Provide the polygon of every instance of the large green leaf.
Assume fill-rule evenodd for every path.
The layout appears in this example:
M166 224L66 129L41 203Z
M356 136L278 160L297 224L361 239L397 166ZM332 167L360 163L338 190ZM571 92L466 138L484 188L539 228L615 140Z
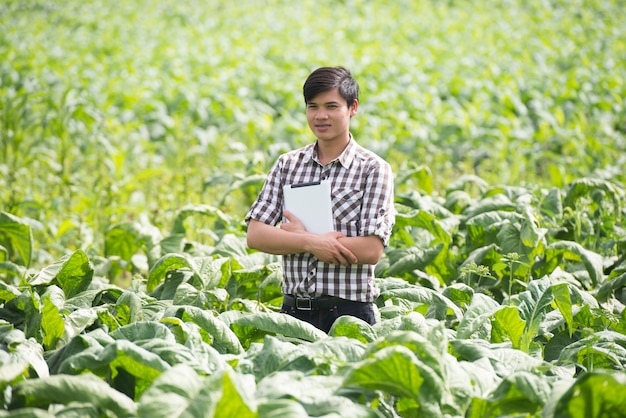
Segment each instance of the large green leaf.
M257 417L256 406L253 396L255 386L251 376L238 375L230 371L224 371L208 377L200 377L193 370L183 365L179 365L162 374L147 391L143 393L139 401L138 414L143 417L160 418L193 417L205 418L222 417L226 418L233 417Z
M118 368L125 370L129 374L138 378L143 379L150 383L164 371L171 367L157 355L127 340L118 340L101 349L96 347L86 350L81 351L64 360L61 364L58 370L60 374L76 374L90 371L103 377L110 375L112 373L115 377Z
M185 322L178 318L170 317L166 317L160 321L169 326L176 338L176 343L168 342L157 340L144 341L140 343L141 347L145 348L158 355L170 365L185 364L194 368L198 374L211 374L224 369L228 367L227 361L232 358L229 356L222 355L205 340L206 337L200 327L193 323Z
M404 227L408 226L420 228L424 229L432 234L435 242L440 243L449 244L451 241L451 235L437 218L433 214L426 210L417 210L407 213L398 213L397 218L405 218L402 223Z
M33 241L31 228L29 224L16 216L9 213L0 211L0 243L3 247L12 249L13 253L17 254L25 267L30 267L31 260L33 249Z
M548 277L542 278L544 279L531 281L528 286L528 290L519 294L519 302L520 316L525 320L526 324L520 342L520 349L525 352L529 352L533 340L537 337L540 326L554 298L552 293L552 289Z
M260 189L267 177L265 174L253 174L248 176L235 176L236 179L229 184L229 188L223 193L221 198L218 203L220 207L224 204L229 195L234 192L251 187L255 189ZM210 185L210 182L205 181L204 186Z
M559 358L559 362L566 364L576 364L590 371L597 369L607 369L626 370L626 336L616 332L607 330L596 332L569 345L562 349Z
M297 345L291 342L285 341L273 336L266 335L258 351L252 352L252 350L248 351L247 360L251 362L249 367L244 363L240 363L238 369L242 371L249 368L259 380L271 374L280 370L290 370L289 366L293 361L294 357L306 356L309 352L307 344ZM310 361L302 367L300 371L306 373L314 368Z
M160 258L154 265L149 274L147 288L148 292L153 292L153 295L162 299L172 299L178 286L184 282L188 282L198 289L203 290L220 288L224 288L232 273L233 263L230 257L192 257L184 253L176 253L174 254L168 254ZM161 289L156 291L154 290L161 284Z
M469 248L473 249L490 245L498 242L498 235L501 229L506 225L514 225L523 221L523 217L519 214L514 212L507 212L499 211L497 212L490 212L482 213L467 219L466 223L467 243Z
M614 274L611 274L608 280L599 287L597 294L597 299L601 302L606 301L610 294L622 293L617 297L621 296L623 302L626 301L626 293L624 293L624 289L626 289L626 271L619 271Z
M622 197L618 192L615 185L609 181L599 178L594 178L588 177L579 179L572 182L568 189L565 197L563 203L564 206L574 208L576 207L576 202L583 196L591 195L596 191L602 191L610 200L614 207L616 213L620 212Z
M326 338L311 343L300 341L286 341L281 337L265 335L261 349L254 352L249 351L246 357L251 363L249 367L246 363L240 363L237 370L244 372L253 372L258 380L278 371L298 371L308 374L331 375L350 363L360 360L365 350L365 346L357 341L344 337Z
M540 359L529 355L520 350L511 348L508 344L491 343L487 341L476 339L464 340L459 339L450 341L452 351L458 359L475 363L488 362L490 366L498 377L506 377L515 371L525 371L534 372L542 367L547 376L547 370L557 369Z
M117 340L126 340L135 342L138 341L154 339L159 339L171 342L175 342L175 338L169 329L164 325L158 322L152 321L142 321L129 324L110 332L110 336Z
M331 336L336 337L343 336L356 339L364 343L371 342L375 340L377 336L371 325L359 318L353 316L345 315L338 318L333 324L328 334Z
M477 201L464 212L464 215L469 219L488 213L498 213L502 214L508 211L513 211L517 208L508 196L499 193L492 196Z
M494 418L506 416L520 416L525 413L533 416L539 413L547 402L551 392L550 382L543 378L542 376L525 372L519 372L506 377L494 392L486 399L475 398L472 403L467 415L468 418Z
M61 375L51 376L45 379L30 379L15 386L11 408L29 406L46 407L52 404L65 404L71 402L81 402L95 405L105 411L109 411L119 417L131 417L136 416L137 408L133 401L119 392L113 389L105 382L89 373L77 376Z
M415 414L417 409L421 415L430 416L442 416L441 407L445 385L442 379L428 366L421 361L418 356L405 346L397 345L383 348L367 359L353 365L344 382L345 386L357 386L373 390L379 390L384 393L416 402L410 406L409 413Z
M186 322L192 322L198 325L201 329L205 331L211 345L215 347L218 352L223 353L242 354L244 350L237 337L225 322L214 316L211 312L192 306L175 306L168 309L164 312L164 317L171 316L177 317Z
M179 210L176 216L171 232L173 234L185 234L186 232L185 221L192 216L200 216L205 218L209 221L213 222L213 231L216 238L223 235L223 231L227 228L231 221L231 219L223 212L218 208L208 205L188 205Z
M444 365L444 358L447 351L447 341L445 337L440 334L441 329L435 328L426 335L421 335L415 332L409 331L394 331L377 340L373 343L367 345L365 355L367 357L375 356L377 352L386 347L400 345L407 348L412 352L418 356L421 361L444 379L445 379ZM437 338L443 341L432 341Z
M385 273L386 276L397 277L401 277L411 281L415 281L416 270L427 270L434 263L438 270L447 270L441 261L437 261L440 257L442 253L446 253L447 250L444 244L438 244L434 246L423 250L414 246L395 248L385 253L389 259L389 265Z
M548 216L554 219L558 219L562 216L563 210L562 198L562 194L560 189L556 187L551 187L546 195L542 200L540 204L540 208L543 213Z
M470 304L474 293L474 289L467 285L463 283L458 283L458 282L450 285L443 289L442 290L442 294L454 303L463 308Z
M98 329L86 334L81 334L74 337L65 345L59 349L53 351L49 351L49 356L47 359L51 374L59 374L61 369L67 370L63 364L66 361L70 359L75 355L84 351L91 351L98 352L102 350L104 345L110 344L114 342L113 338L112 338L101 329Z
M115 317L118 323L123 326L126 325L144 320L142 309L142 301L139 295L135 292L126 290L121 294L115 303Z
M402 171L402 175L396 178L396 185L403 185L408 182L411 178L415 179L418 188L429 194L432 193L433 188L433 184L432 171L429 166L423 165L417 166L413 165L408 169Z
M190 367L184 364L180 364L173 367L166 371L154 380L152 384L141 396L138 402L138 415L142 417L167 418L173 418L183 416L189 404L201 389L204 383L204 378L200 376Z
M233 321L231 325L240 339L259 338L263 335L268 334L278 334L290 337L302 339L308 341L316 341L320 339L327 338L327 334L310 324L299 320L289 315L277 313L272 313L261 312L257 313L252 313L243 315Z
M209 289L224 288L231 274L231 263L229 257L194 257L194 271L197 271L199 283L196 287L200 289Z
M49 376L49 368L44 358L44 352L43 347L32 339L27 339L22 331L14 329L11 325L0 325L0 366L3 370L0 381L3 388L8 384L23 376L24 378L29 377L35 377L44 378Z
M105 257L117 256L126 261L131 261L132 257L144 246L148 259L148 265L152 266L157 259L161 254L161 249L159 243L162 238L160 230L153 226L145 223L133 222L127 222L114 225L107 230L105 235L104 252Z
M570 337L576 329L574 329L573 310L573 306L572 299L570 293L570 286L566 283L558 283L552 285L552 293L554 302L559 310L565 321L568 327Z
M238 267L239 262L245 263L250 262L248 258L237 257L233 262L233 267L232 276L226 287L232 300L239 298L244 299L257 300L263 302L270 302L276 305L280 305L282 298L281 284L282 282L282 266L276 263L256 263L254 266L247 268Z
M399 317L396 317L391 320L385 320L375 326L379 335L384 336L397 330L408 331L412 331L422 335L429 335L432 328L436 327L440 322L434 319L427 319L421 314L414 311L407 312L409 313L402 312ZM383 327L384 331L379 330Z
M294 400L286 399L277 399L275 400L261 400L258 406L259 417L268 418L300 418L308 415L307 412L301 404ZM352 414L350 415L356 418L356 415Z
M457 329L457 338L462 339L475 338L490 339L491 329L491 316L500 309L500 305L490 297L480 293L475 293L472 298L472 302L462 317Z
M247 247L243 238L239 236L232 234L224 234L216 245L212 253L212 254L219 255L227 257L247 256Z
M56 418L64 415L61 414L53 414L46 411L42 409L33 407L25 407L23 408L18 408L11 411L0 411L0 417L21 418ZM92 418L88 415L80 414L86 418Z
M585 277L581 277L582 284L588 288L591 288L602 284L604 280L602 256L592 251L586 249L576 242L568 241L557 241L547 246L545 252L545 262L548 274L558 266L566 262L582 263L588 275L588 281ZM567 271L569 269L563 268Z
M172 270L181 269L191 269L192 267L189 257L184 254L171 253L165 255L158 260L150 270L146 287L148 292L152 292L165 278L167 273Z
M428 306L427 312L426 316L442 320L446 319L450 314L458 318L462 318L463 314L459 307L439 292L424 287L413 285L406 285L405 287L386 290L381 291L381 296L388 298L396 298L405 300Z
M8 278L12 277L15 279L13 283L17 284L25 276L27 271L27 267L20 265L10 261L0 261L0 274L2 274L6 277L5 282L10 284L11 282ZM0 259L4 257L1 256L4 254L2 246L0 244Z
M352 392L352 388L342 388L343 376L307 374L301 371L295 370L275 373L270 374L258 382L256 395L260 402L268 402L272 405L276 405L276 401L288 399L293 399L303 406L306 411L306 416L348 416L358 418L372 418L380 416L368 406L363 405L347 396L341 396L346 389ZM259 412L268 410L259 406ZM277 407L283 408L281 401Z
M56 262L44 268L36 275L27 281L33 286L56 284L64 291L66 298L70 298L87 289L91 283L94 273L94 269L91 262L86 254L81 249L62 257Z
M215 406L215 412L213 416L216 418L227 418L234 417L253 418L257 417L256 408L256 403L254 400L254 392L255 388L254 381L251 376L239 375L235 373L224 372L221 379L217 376L205 390L205 393L210 393L212 398L217 391L221 389L221 396Z
M65 333L65 322L63 317L60 312L63 306L64 299L58 305L54 301L54 295L52 290L57 289L59 293L63 292L55 286L50 286L42 297L43 308L42 306L41 330L43 338L43 344L46 349L55 349L57 342L61 340Z
M494 315L493 326L491 334L491 341L496 343L499 342L510 341L513 347L519 350L526 323L526 321L522 320L519 314L519 310L515 307L511 306L504 306L495 312Z
M582 374L563 394L545 416L549 417L578 418L616 418L623 417L626 410L626 382L623 371L617 372L599 370Z

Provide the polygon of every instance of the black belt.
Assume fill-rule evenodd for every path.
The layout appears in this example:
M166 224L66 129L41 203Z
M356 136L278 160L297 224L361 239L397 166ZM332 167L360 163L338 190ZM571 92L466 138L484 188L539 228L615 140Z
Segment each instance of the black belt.
M332 308L332 307L353 304L361 304L364 302L357 302L333 296L326 296L326 295L315 297L303 297L285 294L283 298L283 303L288 306L293 307L299 310L312 310Z

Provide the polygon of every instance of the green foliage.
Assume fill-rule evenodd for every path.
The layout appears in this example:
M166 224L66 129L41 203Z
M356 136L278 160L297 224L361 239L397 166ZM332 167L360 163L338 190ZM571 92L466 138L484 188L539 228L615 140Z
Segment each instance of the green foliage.
M622 416L624 409L626 353L626 253L624 152L626 70L622 4L614 1L480 3L413 1L392 2L334 1L199 4L194 2L60 2L7 0L0 7L0 305L0 416L162 417L445 416L486 417L509 416L576 417ZM264 181L264 174L279 154L310 141L298 86L313 67L329 64L350 66L361 85L360 113L351 124L357 141L389 160L395 172L397 220L390 243L376 269L378 323L372 326L352 317L340 317L328 334L280 312L282 271L279 258L248 250L242 218Z
M554 410L559 411L559 416L568 417L618 417L623 415L625 404L626 385L623 374L613 373L597 373L593 372L582 376L569 388L559 400Z
M43 407L64 400L68 402L76 402L91 405L103 413L109 411L119 417L131 417L136 413L136 405L128 398L112 388L101 380L89 374L80 376L56 375L43 380L39 379L34 379L23 382L17 386L12 403L13 408L28 406Z
M17 263L21 264L25 267L30 267L31 259L33 248L33 241L31 227L27 222L9 213L0 212L0 241L2 244L3 255L2 260L8 260L15 259Z
M3 408L17 414L39 407L51 412L95 416L136 413L140 416L169 416L175 407L194 416L249 415L283 413L287 415L349 413L359 416L494 416L521 414L559 416L581 403L595 411L599 406L586 393L570 390L589 374L609 380L613 370L623 371L626 363L622 293L624 260L617 252L625 232L614 222L590 249L557 232L570 228L565 211L547 210L544 196L550 196L550 208L564 207L564 192L494 186L481 182L478 197L465 196L463 208L445 209L447 198L412 194L399 197L397 231L377 269L380 296L376 303L380 320L374 327L352 317L341 317L327 335L310 325L280 313L282 271L275 257L247 250L235 220L211 207L184 207L168 235L146 221L118 225L108 230L108 252L99 258L77 249L37 270L30 268L20 279L8 271L0 287L2 304ZM195 215L209 221L212 231L203 238L188 227ZM55 402L56 391L75 387L77 401L69 404ZM110 390L126 397L116 410L100 398ZM91 397L95 377L108 388ZM133 276L125 289L115 284L127 273ZM186 383L176 381L179 372L186 374ZM12 223L27 223L11 214ZM24 261L15 253L11 253L16 264ZM618 194L622 185L611 183Z
M607 181L624 181L622 151L626 129L625 86L624 42L621 3L614 1L536 3L518 2L476 4L422 0L398 2L334 1L291 3L270 0L261 7L249 0L234 5L221 1L206 4L166 1L156 6L146 0L122 5L96 1L30 2L8 0L0 8L0 203L6 212L42 221L42 246L56 258L63 248L105 247L121 252L102 234L114 226L131 224L143 217L162 230L174 222L181 207L208 206L241 219L258 190L264 174L279 153L312 140L304 119L300 87L306 74L315 66L342 64L351 68L361 85L360 113L352 123L356 139L390 161L397 175L399 192L416 191L427 194L453 186L456 193L447 200L453 212L465 205L463 196L481 187L479 183L568 187L565 211L582 204L601 211L593 220L571 216L576 242L605 233L606 219L616 215L621 197ZM191 229L201 236L211 229L198 218ZM334 44L335 52L329 55L327 45Z

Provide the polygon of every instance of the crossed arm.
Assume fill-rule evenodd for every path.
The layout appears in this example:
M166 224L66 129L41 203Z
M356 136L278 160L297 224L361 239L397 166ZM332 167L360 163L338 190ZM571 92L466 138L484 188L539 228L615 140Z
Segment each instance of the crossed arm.
M331 232L323 234L315 234L307 232L302 224L289 212L285 210L285 216L289 222L281 224L279 228L254 220L249 221L247 236L247 243L250 248L256 249L267 253L279 255L310 252L319 260L327 263L347 265L354 264L376 264L379 260L383 253L384 247L380 238L376 236L346 237L338 232Z

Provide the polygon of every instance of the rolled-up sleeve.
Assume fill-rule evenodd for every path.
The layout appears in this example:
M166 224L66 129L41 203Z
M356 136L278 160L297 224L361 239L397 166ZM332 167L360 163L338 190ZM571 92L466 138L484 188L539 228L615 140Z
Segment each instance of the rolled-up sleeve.
M390 165L383 160L379 160L372 167L367 177L367 183L363 200L363 204L361 214L361 235L365 236L372 235L378 236L382 241L385 247L388 246L392 230L395 223L394 194L394 187L393 174Z
M262 189L257 198L244 218L246 223L252 219L274 226L276 226L282 218L283 208L283 195L281 183L281 173L282 159L279 158L269 172Z

